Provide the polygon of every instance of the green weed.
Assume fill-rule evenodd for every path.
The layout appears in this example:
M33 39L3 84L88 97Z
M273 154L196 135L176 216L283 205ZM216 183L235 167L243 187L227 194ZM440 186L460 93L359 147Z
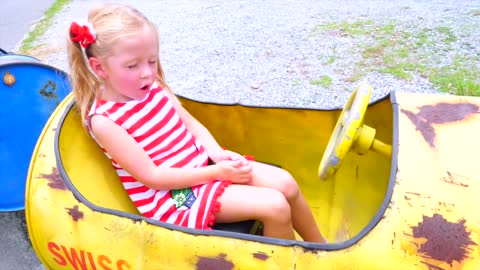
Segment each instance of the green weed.
M324 75L325 76L321 76L320 79L314 80L310 80L310 84L315 85L319 85L325 88L327 88L331 86L333 81L331 77Z
M436 30L437 32L444 35L444 37L443 41L447 44L458 41L456 36L452 31L450 27L442 26L440 26L436 28Z

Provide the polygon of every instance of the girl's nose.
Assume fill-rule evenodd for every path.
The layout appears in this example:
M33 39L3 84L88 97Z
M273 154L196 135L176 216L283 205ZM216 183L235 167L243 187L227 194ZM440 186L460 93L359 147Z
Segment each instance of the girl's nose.
M146 78L152 75L152 72L149 66L148 65L144 67L143 66L141 73L141 78Z

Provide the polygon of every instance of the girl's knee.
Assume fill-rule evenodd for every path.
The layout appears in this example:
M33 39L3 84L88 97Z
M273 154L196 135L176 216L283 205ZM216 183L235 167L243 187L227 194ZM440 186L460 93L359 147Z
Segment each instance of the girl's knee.
M291 208L289 203L285 197L282 193L275 190L272 190L271 194L269 194L268 203L267 209L268 213L266 217L267 219L274 220L281 223L287 223L291 222Z
M284 170L281 170L283 171L279 174L278 183L278 189L284 196L289 201L296 199L299 194L300 190L298 184L290 173Z

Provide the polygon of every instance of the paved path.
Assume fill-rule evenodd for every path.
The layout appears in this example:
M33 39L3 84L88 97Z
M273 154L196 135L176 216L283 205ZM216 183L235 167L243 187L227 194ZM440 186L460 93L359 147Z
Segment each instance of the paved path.
M53 4L54 0L37 0L33 1L29 0L11 0L7 1L2 1L0 5L0 48L11 52L29 31L33 25L35 25L41 18L46 10Z
M26 227L23 210L18 212L0 213L0 270L37 270L44 269L32 248L26 232Z
M44 269L32 248L26 232L26 227L23 210L16 212L0 213L0 270L37 270ZM9 1L2 1L0 5L0 48L9 51L13 51L17 49L20 42L30 30L42 17L45 11L53 4L54 0L11 0Z

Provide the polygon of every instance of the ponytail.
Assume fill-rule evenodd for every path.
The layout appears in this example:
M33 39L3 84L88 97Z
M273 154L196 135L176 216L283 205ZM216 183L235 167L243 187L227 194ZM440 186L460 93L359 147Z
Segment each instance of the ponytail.
M68 60L70 68L70 79L73 94L76 105L82 115L82 119L86 117L89 109L97 95L100 82L89 69L87 60L88 50L82 48L79 42L72 41L70 29L67 35L67 48Z

